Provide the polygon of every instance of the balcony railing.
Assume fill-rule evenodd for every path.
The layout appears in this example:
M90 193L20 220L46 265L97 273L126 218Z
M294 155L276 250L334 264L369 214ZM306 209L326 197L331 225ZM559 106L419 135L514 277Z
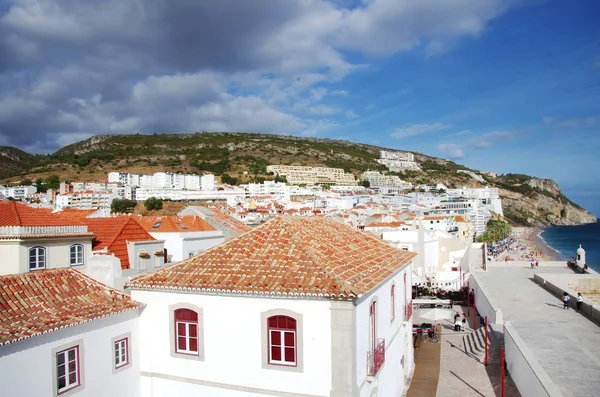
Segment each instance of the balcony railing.
M0 236L6 236L10 237L25 236L48 235L78 234L88 233L87 226L84 225L80 226L74 225L72 226L4 226L0 227Z
M404 312L404 321L409 321L412 316L413 310L412 300L405 305Z
M385 361L385 339L381 338L377 340L377 345L374 351L367 352L367 376L375 376Z

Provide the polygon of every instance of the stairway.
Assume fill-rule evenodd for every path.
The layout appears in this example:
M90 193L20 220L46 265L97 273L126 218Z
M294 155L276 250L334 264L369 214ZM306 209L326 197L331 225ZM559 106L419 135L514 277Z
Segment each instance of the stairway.
M478 329L464 335L462 339L466 354L474 358L483 363L485 358L485 327L479 327ZM491 343L492 342L491 338L488 338L490 359L491 362L493 349Z

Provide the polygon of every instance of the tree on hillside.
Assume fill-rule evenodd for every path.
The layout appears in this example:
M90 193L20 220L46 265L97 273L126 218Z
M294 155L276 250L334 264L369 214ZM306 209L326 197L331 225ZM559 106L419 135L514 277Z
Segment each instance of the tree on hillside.
M370 186L370 181L366 180L364 180L360 182L360 185L366 188L369 188Z
M36 185L37 191L38 193L47 191L43 183L43 179L38 177L35 182L35 187Z
M114 199L111 204L111 213L128 213L132 212L135 207L137 203L135 200L123 199Z
M46 189L51 189L55 190L59 189L60 185L60 181L59 176L55 175L51 175L46 178L45 182L46 186L45 185Z
M163 208L163 201L155 197L151 197L146 200L145 200L144 204L145 208L149 211L154 210L159 210Z
M486 224L486 231L477 239L481 242L487 242L489 243L501 240L507 238L511 232L511 228L508 222L500 220L492 219Z
M20 181L20 183L21 186L31 186L33 183L31 179L27 178L24 179Z

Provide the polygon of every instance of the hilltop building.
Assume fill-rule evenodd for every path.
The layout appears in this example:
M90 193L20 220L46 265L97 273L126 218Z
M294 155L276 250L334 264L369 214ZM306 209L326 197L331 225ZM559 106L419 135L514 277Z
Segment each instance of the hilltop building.
M391 171L414 170L420 170L418 163L414 159L414 154L409 152L390 151L380 150L380 157L377 162L384 165Z
M268 165L267 171L281 176L285 176L288 183L294 185L346 185L350 186L357 185L356 179L353 174L347 173L342 168L313 167L301 166L279 165Z
M361 180L368 181L371 188L392 187L396 187L402 190L412 189L413 185L411 182L406 182L401 180L401 178L395 175L386 175L382 174L378 171L365 171L361 176Z
M141 187L146 188L171 188L185 190L196 190L209 191L214 190L214 175L211 174L200 176L201 175L158 172L152 175L146 174L140 174L116 172L110 172L108 175L108 182L116 182L121 184Z

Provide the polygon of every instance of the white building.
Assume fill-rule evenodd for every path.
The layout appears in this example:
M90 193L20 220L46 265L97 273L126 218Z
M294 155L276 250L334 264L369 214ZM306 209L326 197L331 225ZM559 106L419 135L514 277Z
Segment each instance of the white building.
M184 262L132 280L129 284L133 298L147 305L141 317L142 346L141 353L142 396L204 395L213 397L282 396L400 396L407 387L407 380L414 367L412 339L411 266L414 254L391 247L377 239L328 218L278 217L236 238Z
M9 197L17 199L23 199L28 197L38 192L36 186L0 186L0 193L5 197Z
M82 192L77 192L61 194L57 194L55 197L55 207L58 208L94 209L106 208L110 208L113 200L120 198L118 194L114 192L100 191L84 191Z
M353 174L347 173L342 168L315 167L282 165L268 165L267 171L281 176L285 176L288 183L295 185L319 185L323 184L348 185L356 185L357 183Z
M225 235L217 230L200 217L194 216L185 216L181 217L171 216L144 216L137 218L137 222L153 237L158 240L164 241L164 247L167 252L167 262L172 263L184 260L217 245L225 241Z
M50 209L35 208L11 201L0 202L0 256L2 260L0 264L0 275L23 273L40 270L64 267L74 267L82 271L86 272L90 266L89 262L91 257L93 234L89 232L87 226L77 221L63 219L51 214Z
M484 188L472 188L452 189L448 189L447 192L448 196L454 199L470 199L478 201L487 209L503 217L503 210L498 188L492 188L486 187Z
M380 159L377 160L377 162L386 166L389 170L394 171L400 171L405 169L420 170L418 163L414 159L414 154L408 152L390 151L386 151L382 150L380 153Z
M108 287L73 269L63 268L16 275L0 276L0 300L5 304L0 317L0 380L2 397L43 396L91 396L132 397L140 396L140 352L138 321L142 304L134 301L128 296Z
M244 185L241 185L241 187L246 189L247 196L271 196L277 199L283 199L290 200L291 191L290 187L285 184L287 183L270 181L265 181L262 183L252 183Z
M371 187L396 187L403 190L408 189L412 189L413 185L411 182L406 182L401 180L399 176L393 175L384 175L377 171L366 171L361 175L361 179L368 181Z
M115 182L123 184L151 188L170 188L178 190L201 190L206 191L214 190L214 175L210 174L201 176L193 174L182 174L159 172L149 175L115 172L110 172L108 175L108 182Z

